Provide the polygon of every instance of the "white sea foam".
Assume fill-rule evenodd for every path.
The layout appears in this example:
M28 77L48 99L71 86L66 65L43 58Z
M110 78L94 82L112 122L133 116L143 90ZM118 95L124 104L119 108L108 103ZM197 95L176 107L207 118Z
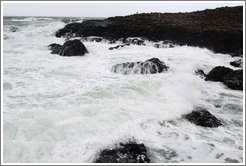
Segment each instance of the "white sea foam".
M206 163L243 162L243 92L227 89L222 83L205 81L194 74L196 69L202 69L207 73L214 67L220 65L234 68L228 63L235 59L227 55L214 53L206 49L202 49L197 47L179 46L172 48L156 48L151 44L144 46L131 45L117 50L109 50L114 44L91 42L83 42L89 53L82 57L63 57L50 53L47 46L52 43L64 44L64 39L54 37L55 31L66 24L54 20L53 22L31 23L27 25L19 26L20 30L16 32L10 32L4 23L4 35L8 36L3 42L3 154L4 162L55 162L80 163L93 162L102 149L114 147L117 142L125 142L132 138L139 143L144 143L147 148L147 153L152 162L166 163L170 162L193 163ZM154 57L158 58L166 64L170 69L166 72L150 75L124 75L111 72L112 66L118 63L144 61ZM204 107L223 121L224 126L213 129L200 127L182 119L182 115L188 113L196 106Z

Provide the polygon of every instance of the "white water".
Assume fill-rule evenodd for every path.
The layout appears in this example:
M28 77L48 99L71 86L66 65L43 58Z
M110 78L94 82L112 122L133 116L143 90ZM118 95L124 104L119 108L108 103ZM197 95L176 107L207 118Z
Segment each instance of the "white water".
M125 142L131 139L139 143L144 143L147 149L147 154L152 162L163 163L210 163L243 162L243 92L226 88L222 83L205 81L198 76L194 75L195 69L202 69L207 73L214 67L220 65L236 69L228 64L235 59L227 55L214 53L206 49L185 46L170 48L154 48L150 43L145 46L132 45L115 50L107 49L117 44L89 42L83 42L89 53L82 57L63 57L51 54L47 46L52 43L64 44L64 39L55 37L54 33L65 24L56 19L40 19L26 18L21 21L11 20L4 20L3 65L3 161L7 163L39 163L43 162L50 163L89 163L94 162L102 149L114 147L116 143ZM150 75L123 75L110 72L111 67L116 64L126 62L144 61L154 57L158 58L166 64L170 69L166 72ZM181 116L192 111L193 107L201 106L223 121L224 126L216 128L204 128L193 124L185 120ZM11 25L19 29L15 32L10 32Z

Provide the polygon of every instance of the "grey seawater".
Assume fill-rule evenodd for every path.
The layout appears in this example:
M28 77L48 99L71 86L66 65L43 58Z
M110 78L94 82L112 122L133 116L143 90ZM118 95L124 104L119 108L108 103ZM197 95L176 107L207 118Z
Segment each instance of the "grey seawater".
M3 111L3 162L8 163L93 163L102 149L114 147L116 143L134 140L139 143L144 143L147 149L147 154L153 163L243 163L243 92L226 88L222 83L205 81L194 74L196 69L202 69L207 73L214 67L220 65L236 69L228 64L235 59L225 54L216 54L206 49L196 47L180 46L172 48L155 48L151 42L144 46L133 45L116 50L109 50L108 48L117 45L104 42L83 42L89 53L82 57L63 57L51 54L47 46L52 43L64 44L65 39L55 37L55 32L66 24L59 18L4 18L3 23ZM126 62L144 61L155 56L165 62L170 69L166 72L150 75L140 75L134 74L124 75L111 72L111 67L116 64ZM183 119L182 115L191 112L193 108L199 106L205 108L222 121L224 125L217 128L206 128L195 125Z

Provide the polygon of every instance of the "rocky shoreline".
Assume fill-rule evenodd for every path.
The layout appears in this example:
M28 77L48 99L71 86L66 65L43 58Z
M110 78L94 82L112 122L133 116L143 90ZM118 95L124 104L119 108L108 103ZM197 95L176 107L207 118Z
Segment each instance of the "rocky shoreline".
M199 11L190 13L164 13L138 14L122 17L113 17L103 20L87 20L81 23L71 23L56 32L56 37L65 37L69 39L71 37L81 37L81 40L68 40L62 45L54 43L49 46L52 54L58 54L62 56L84 56L84 54L89 53L87 49L81 41L82 39L101 42L103 37L113 43L116 41L122 41L123 44L115 47L110 47L109 50L118 49L132 44L141 45L145 45L144 39L162 43L153 45L157 48L167 47L172 49L176 44L183 45L205 47L217 53L222 53L229 54L233 56L242 56L243 52L243 7L238 7L227 7L210 10ZM101 151L98 157L94 162L97 163L147 163L151 162L147 155L147 149L143 143L129 142L127 143L120 143L113 149L105 149ZM243 69L235 70L222 66L216 66L210 72L206 74L201 70L194 71L196 75L200 75L200 77L206 81L219 81L229 88L235 90L243 90ZM142 62L126 62L112 66L111 72L118 73L125 75L132 74L153 74L167 72L169 68L166 64L157 58L152 58ZM182 116L182 118L198 126L212 128L223 126L223 119L217 118L204 108L194 108L190 113ZM243 64L242 59L230 63L232 66L242 68ZM99 36L94 38L86 38L92 36Z
M107 39L113 42L117 40L123 40L129 37L141 37L153 41L160 41L169 40L176 44L181 45L196 46L208 48L216 53L220 53L229 54L233 56L241 56L243 53L243 6L238 6L236 7L225 7L213 9L208 9L203 11L199 11L188 13L161 13L137 14L126 16L116 17L112 17L102 20L86 20L81 23L74 23L68 24L63 28L56 32L56 37L80 37L99 36Z

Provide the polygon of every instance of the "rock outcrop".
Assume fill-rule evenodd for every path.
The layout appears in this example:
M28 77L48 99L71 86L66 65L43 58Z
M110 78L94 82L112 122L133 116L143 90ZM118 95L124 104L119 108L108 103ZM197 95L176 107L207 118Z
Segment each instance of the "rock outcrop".
M207 75L205 80L208 81L218 81L223 82L223 80L225 76L226 75L232 72L233 70L227 67L222 66L218 66L214 68L207 74Z
M217 53L227 53L233 56L240 56L243 52L243 9L242 5L237 7L225 7L188 13L148 13L137 14L121 17L112 17L102 20L86 20L81 23L71 23L56 32L56 37L67 36L77 36L81 37L96 36L100 36L110 40L119 40L120 38L137 37L143 37L152 41L159 41L170 40L176 44L181 45L198 46L207 48Z
M146 149L144 145L145 144L138 144L134 142L130 142L125 144L121 143L120 143L119 147L117 147L114 149L106 149L101 152L98 159L94 162L99 163L149 163L150 161L146 154Z
M237 60L230 62L230 66L231 64L232 66L242 68L243 66L243 61L244 60L241 59Z
M222 82L229 88L235 90L243 90L243 70L233 70L229 68L222 66L218 66L214 68L206 75L205 81L217 81Z
M125 75L130 74L151 74L160 73L164 71L167 71L169 67L165 65L165 63L161 61L157 58L152 58L150 59L149 59L144 62L128 62L120 64L117 64L112 67L111 71L116 73L120 73Z
M225 76L223 80L223 82L228 88L236 90L243 90L243 71L242 69L240 70L235 70L230 73L226 75Z
M190 113L183 116L184 118L190 122L195 124L199 126L206 127L210 127L212 128L222 126L222 124L220 120L216 118L216 117L206 110L204 109L199 108L195 110L194 110Z
M49 45L50 48L52 52L50 53L54 54L58 54L62 56L82 56L86 53L88 53L87 49L86 48L83 43L79 40L75 39L76 40L67 41L62 45L61 45L54 43Z

